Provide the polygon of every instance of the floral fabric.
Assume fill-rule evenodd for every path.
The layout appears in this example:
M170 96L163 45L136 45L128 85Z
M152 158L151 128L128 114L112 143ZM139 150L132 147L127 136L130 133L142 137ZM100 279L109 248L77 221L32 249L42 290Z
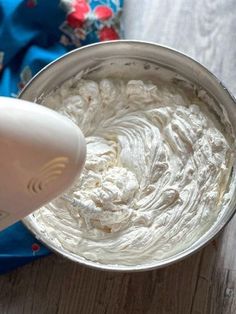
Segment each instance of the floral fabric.
M32 77L41 69L49 63L74 48L83 45L95 42L120 38L120 15L123 3L123 0L47 0L0 0L0 95L15 97L18 93ZM40 257L48 255L50 251L34 238L20 221L0 233L0 273L3 273Z

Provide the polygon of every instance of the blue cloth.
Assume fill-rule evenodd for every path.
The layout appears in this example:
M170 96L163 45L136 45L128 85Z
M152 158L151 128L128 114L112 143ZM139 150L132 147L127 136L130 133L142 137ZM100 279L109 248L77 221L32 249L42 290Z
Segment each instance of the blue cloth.
M0 234L0 274L4 273L15 268L40 257L47 256L51 252L35 239L23 225L20 221L12 226L4 230Z
M119 16L124 0L52 0L48 1L44 0L0 0L0 96L16 96L20 89L24 87L31 77L46 65L70 50L82 45L102 40L118 39L120 35L119 32ZM0 233L0 274L8 271L40 257L50 254L49 250L36 240L20 221Z

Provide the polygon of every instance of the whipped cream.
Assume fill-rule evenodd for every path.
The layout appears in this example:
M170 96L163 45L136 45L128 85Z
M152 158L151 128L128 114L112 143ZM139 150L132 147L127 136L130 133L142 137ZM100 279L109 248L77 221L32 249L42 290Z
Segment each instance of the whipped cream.
M107 79L96 81L71 79L44 99L44 103L68 117L78 125L86 136L87 146L87 160L82 175L66 194L82 205L75 206L59 198L31 215L40 227L42 232L59 247L87 259L101 263L127 265L145 264L165 258L181 251L200 238L215 222L229 199L228 189L232 167L232 151L230 142L219 124L203 102L197 96L172 85L161 83L157 86L151 83L138 80L127 81Z

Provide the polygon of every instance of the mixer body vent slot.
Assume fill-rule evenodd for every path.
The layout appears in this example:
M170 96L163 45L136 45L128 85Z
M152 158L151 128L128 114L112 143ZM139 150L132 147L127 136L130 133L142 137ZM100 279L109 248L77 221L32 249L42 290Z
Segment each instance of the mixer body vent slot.
M33 194L37 194L43 191L46 186L47 186L59 177L63 172L67 165L69 161L70 160L66 157L56 157L45 164L40 168L35 176L30 179L27 185L27 188L29 192Z

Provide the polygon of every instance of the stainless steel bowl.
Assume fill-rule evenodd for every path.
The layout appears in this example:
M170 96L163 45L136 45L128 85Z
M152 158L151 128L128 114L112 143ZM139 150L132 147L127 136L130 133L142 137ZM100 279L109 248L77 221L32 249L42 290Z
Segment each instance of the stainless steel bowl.
M28 84L22 92L19 97L26 100L40 102L43 97L66 80L76 75L92 78L116 77L128 79L150 79L155 82L158 78L178 80L186 80L205 90L215 103L216 109L216 114L224 113L228 116L233 128L232 132L236 135L236 104L234 99L220 81L210 72L200 64L189 57L175 50L152 43L137 41L115 41L90 45L73 51L54 61L37 74ZM24 223L33 234L48 247L73 261L92 267L105 270L122 271L133 271L148 270L162 267L171 264L184 258L192 254L212 240L229 221L235 212L236 202L236 194L235 192L228 206L228 207L212 228L207 232L197 241L192 245L178 254L151 264L138 265L134 266L110 265L106 265L90 261L57 247L52 243L42 234L37 226L30 216L24 219ZM232 180L233 188L236 189L235 178L235 171L232 172Z

